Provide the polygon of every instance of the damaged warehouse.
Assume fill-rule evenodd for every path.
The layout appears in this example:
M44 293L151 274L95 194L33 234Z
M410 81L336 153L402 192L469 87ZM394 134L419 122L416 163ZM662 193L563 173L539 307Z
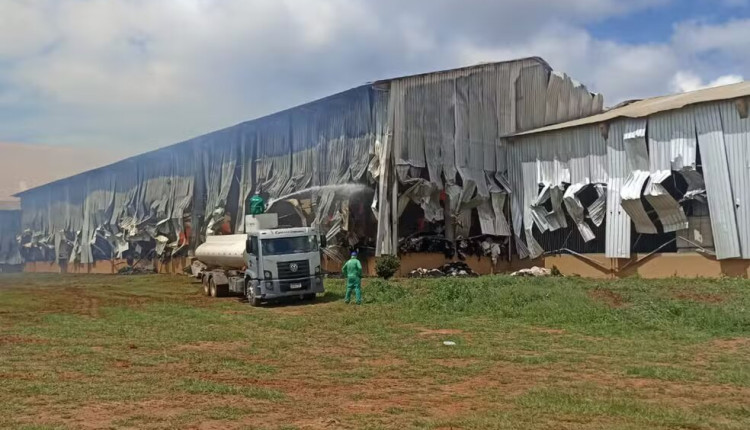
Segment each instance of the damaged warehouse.
M603 98L536 57L379 81L20 193L22 204L20 247L28 271L115 271L118 266L157 261L161 271L181 270L194 249L209 235L243 232L247 198L259 190L271 200L270 208L286 226L318 226L328 237L327 255L333 269L353 249L359 249L368 271L370 258L382 254L400 254L403 275L419 267L434 269L453 259L463 259L478 273L498 272L537 265L557 265L562 272L601 277L641 274L645 276L748 274L744 259L750 259L750 222L747 205L750 126L745 99L750 93L750 85L743 84L634 102L603 111ZM703 264L664 263L669 255Z
M288 110L228 128L21 193L24 259L38 270L88 270L99 261L127 260L129 264L153 260L167 261L186 256L208 235L241 232L247 198L258 189L272 199L299 194L286 205L288 214L304 225L314 225L326 231L332 245L327 253L335 260L351 248L372 249L372 255L397 253L400 237L417 231L401 231L401 222L418 218L415 229L424 230L426 222L451 241L459 239L459 250L499 254L497 245L471 246L467 242L471 233L496 238L511 236L505 213L508 192L505 157L500 140L501 136L601 112L604 100L565 75L553 72L549 65L537 57L375 82ZM361 183L368 191L359 193L340 192L336 186Z

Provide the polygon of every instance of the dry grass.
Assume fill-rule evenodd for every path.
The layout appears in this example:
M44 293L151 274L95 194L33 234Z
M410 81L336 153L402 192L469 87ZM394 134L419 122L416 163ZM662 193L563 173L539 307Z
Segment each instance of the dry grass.
M517 279L498 277L463 280L427 280L387 284L375 281L364 286L366 306L344 306L340 282L328 282L329 293L316 304L252 308L234 298L216 300L203 297L189 279L160 276L0 276L0 427L34 429L79 428L320 429L579 428L750 429L750 284L740 281L643 281L637 279L605 283L573 279ZM458 343L453 347L443 346L444 339Z

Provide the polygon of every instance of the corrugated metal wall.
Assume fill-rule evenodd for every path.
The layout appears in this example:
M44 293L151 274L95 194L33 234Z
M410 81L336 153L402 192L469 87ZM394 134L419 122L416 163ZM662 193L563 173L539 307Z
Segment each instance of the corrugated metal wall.
M525 239L517 237L519 255L533 257L562 244L547 233L555 230L554 225L544 223L535 204L542 185L549 184L566 188L566 207L577 225L580 221L582 205L573 198L590 182L607 183L606 240L605 254L611 258L630 258L636 241L639 249L654 250L676 238L675 232L688 229L689 221L684 207L692 208L693 202L700 207L707 196L713 239L700 241L715 246L718 259L750 257L750 119L741 117L735 100L688 107L637 120L624 118L612 120L601 129L596 124L506 139L510 182L514 231L525 231ZM587 224L574 233L578 238L591 240L592 227ZM678 182L686 183L687 190L677 190ZM606 169L601 161L606 150ZM641 233L634 239L633 230ZM602 132L608 137L604 142Z

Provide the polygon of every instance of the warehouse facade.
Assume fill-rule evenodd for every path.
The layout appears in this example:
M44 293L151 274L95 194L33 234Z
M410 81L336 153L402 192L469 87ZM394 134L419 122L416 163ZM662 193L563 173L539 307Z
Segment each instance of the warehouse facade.
M518 256L542 260L547 265L556 264L564 271L594 276L623 276L635 274L646 276L748 276L750 253L750 122L748 118L749 82L633 102L590 117L519 133L505 138L512 195L512 219Z
M314 187L287 210L298 214L298 222L320 226L336 244L328 254L334 259L351 247L372 248L372 254L397 253L404 222L415 213L432 229L439 229L452 240L478 233L498 240L511 235L507 204L509 192L507 155L500 137L601 112L604 100L564 74L553 72L549 65L537 57L375 82L266 117L247 122L20 193L22 205L22 252L27 264L65 271L61 264L88 267L102 261L128 259L129 263L157 259L163 261L185 256L209 235L242 232L246 198L259 188L273 199ZM355 196L340 193L334 186L352 183L366 184L371 192Z

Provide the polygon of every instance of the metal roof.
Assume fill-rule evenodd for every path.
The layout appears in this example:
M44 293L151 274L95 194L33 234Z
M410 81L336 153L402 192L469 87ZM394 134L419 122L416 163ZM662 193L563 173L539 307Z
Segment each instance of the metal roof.
M644 99L619 107L613 108L600 114L566 122L543 127L515 134L512 136L522 136L594 124L608 121L619 117L641 118L662 112L679 109L690 105L732 99L741 97L750 96L750 80L738 83L683 93Z
M448 73L468 71L510 63L527 62L534 62L539 64L551 71L551 67L542 57L527 57L502 61L481 63L463 67L384 79L369 83L359 87L338 93L319 99L240 123L245 124L273 118L297 110L306 109L316 104L340 97L355 89L368 86L376 87L380 85L385 85L398 80L428 75L438 75ZM77 169L66 174L57 174L43 181L36 181L29 186L22 190L14 191L13 197L20 198L27 194L48 186L59 183L75 177L104 169L110 168L121 163L138 159L147 154L184 144L190 140L176 143L119 160L109 159L107 163L95 162L90 164L91 169ZM233 128L229 127L221 130Z
M541 57L531 56L533 57L528 57L492 62L484 62L468 66L421 73L382 79L372 82L373 85L377 85L386 84L398 80L430 75L439 75L445 73L451 73L468 71L510 63L529 62L534 62L539 64L551 71L552 67Z

